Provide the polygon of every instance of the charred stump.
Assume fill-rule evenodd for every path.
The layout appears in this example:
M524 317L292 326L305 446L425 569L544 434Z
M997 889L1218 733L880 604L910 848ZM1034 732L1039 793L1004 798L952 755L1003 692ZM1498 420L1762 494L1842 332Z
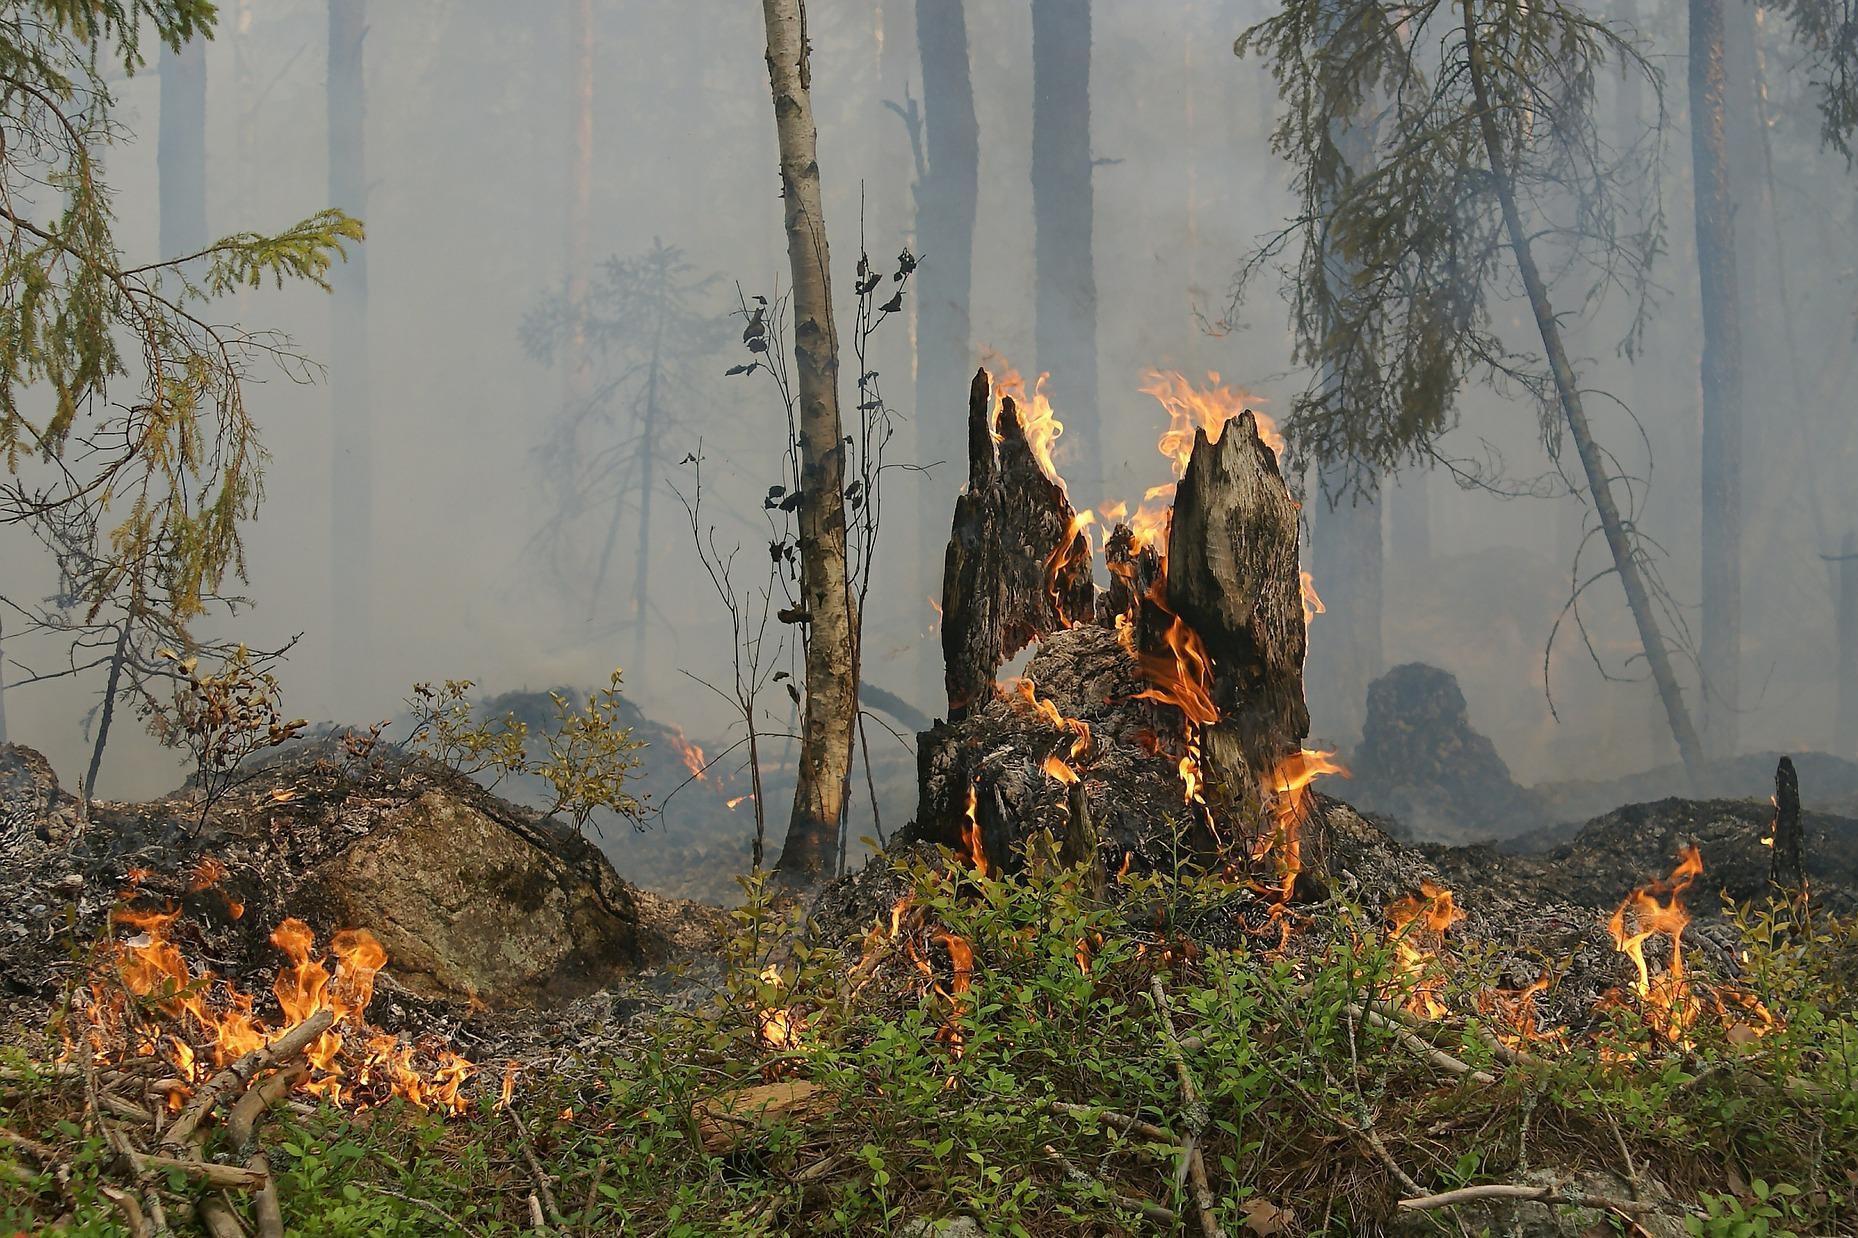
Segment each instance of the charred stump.
M958 498L945 561L942 637L949 718L956 721L991 693L997 667L1033 642L1065 628L1068 616L1090 616L1096 591L1090 572L1089 545L1062 484L1047 476L1033 450L1012 396L1004 397L995 415L989 375L978 370L971 386L969 410L969 485Z
M1770 883L1774 888L1794 896L1803 896L1807 888L1803 851L1803 833L1798 776L1790 757L1782 756L1777 764L1774 796L1775 816L1771 832Z
M1081 862L1086 830L1101 864L1158 868L1181 857L1246 863L1263 858L1286 825L1284 771L1294 769L1310 722L1301 689L1305 631L1298 554L1298 509L1250 412L1197 436L1160 535L1117 524L1104 545L1107 585L1098 590L1085 523L1033 447L1010 396L997 403L985 370L976 375L969 404L969 485L958 500L946 558L942 635L949 714L919 738L919 814L913 834L965 851L976 865L1016 868L1027 841L1050 832L1069 863ZM1020 680L1002 686L994 678L1008 658L1037 643Z

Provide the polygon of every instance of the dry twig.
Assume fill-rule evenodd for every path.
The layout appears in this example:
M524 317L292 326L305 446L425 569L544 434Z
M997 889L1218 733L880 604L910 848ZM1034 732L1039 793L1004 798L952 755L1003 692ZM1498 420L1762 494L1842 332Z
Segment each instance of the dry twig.
M1160 976L1156 974L1150 977L1150 992L1155 1001L1165 1048L1174 1066L1185 1110L1188 1132L1181 1142L1181 1160L1191 1181L1196 1211L1205 1238L1225 1238L1215 1213L1216 1199L1211 1189L1202 1152L1197 1143L1199 1133L1209 1118L1175 1034L1169 1000Z

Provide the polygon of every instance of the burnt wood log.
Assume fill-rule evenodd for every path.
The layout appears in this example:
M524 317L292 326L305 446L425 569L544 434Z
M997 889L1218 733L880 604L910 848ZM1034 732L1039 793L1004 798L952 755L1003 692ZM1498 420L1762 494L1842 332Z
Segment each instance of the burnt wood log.
M1280 762L1298 752L1310 726L1301 677L1307 644L1298 555L1298 509L1282 479L1274 452L1259 437L1254 416L1248 411L1229 423L1216 443L1200 431L1176 495L1169 533L1166 605L1200 637L1211 664L1210 696L1220 715L1201 740L1209 784L1228 814L1241 822L1253 822L1269 788L1263 781Z
M994 415L990 377L982 368L971 384L969 411L969 483L958 499L945 563L942 636L949 718L957 721L991 696L997 667L1031 643L1094 615L1095 597L1088 542L1062 484L1048 477L1031 448L1013 398L1005 397Z

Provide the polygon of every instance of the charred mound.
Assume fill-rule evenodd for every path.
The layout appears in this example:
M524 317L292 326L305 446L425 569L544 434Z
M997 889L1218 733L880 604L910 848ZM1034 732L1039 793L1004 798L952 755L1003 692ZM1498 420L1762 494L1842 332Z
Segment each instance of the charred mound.
M61 985L72 949L107 934L110 910L123 900L180 907L189 954L241 979L265 975L279 963L269 932L287 917L303 919L322 941L341 927L370 929L389 952L385 977L396 995L418 1005L524 1010L550 1008L609 987L674 953L682 919L705 916L637 891L622 881L598 849L567 828L497 798L440 766L381 746L361 760L328 740L294 746L256 769L201 820L198 797L185 790L148 804L92 803L87 821L39 753L12 744L0 749L0 807L34 812L34 829L0 865L0 992L47 999Z

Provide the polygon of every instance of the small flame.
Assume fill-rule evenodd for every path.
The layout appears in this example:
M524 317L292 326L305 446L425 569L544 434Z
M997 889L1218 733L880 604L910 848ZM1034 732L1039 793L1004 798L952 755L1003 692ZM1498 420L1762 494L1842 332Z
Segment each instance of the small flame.
M1034 456L1045 476L1064 490L1065 483L1054 461L1055 444L1063 432L1063 424L1056 417L1052 406L1043 389L1050 374L1040 373L1028 400L1023 377L1011 367L1002 365L993 385L994 406L991 420L997 442L999 438L998 426L1007 398L1014 402L1018 419Z
M729 799L725 801L725 807L732 811L736 809L741 803L753 799L753 794L744 794Z
M962 842L967 851L970 865L978 875L985 877L989 872L987 857L982 843L981 832L977 817L978 797L978 783L971 783L968 792L965 812L966 818L962 828Z
M1465 916L1455 905L1451 890L1428 879L1421 882L1419 893L1406 895L1390 904L1386 913L1394 944L1396 969L1407 990L1403 1004L1408 1011L1425 1019L1440 1019L1449 1012L1441 999L1443 981L1432 966L1444 947L1444 933Z
M1301 599L1306 630L1315 616L1326 613L1326 607L1314 588L1312 574L1305 569L1299 572L1300 579Z
M673 726L672 744L676 748L693 779L707 780L706 769L708 764L702 747L688 741L681 726Z
M1043 771L1061 783L1068 785L1079 782L1079 776L1073 768L1054 753L1046 757L1042 766Z
M1686 1032L1697 1016L1697 1005L1687 990L1681 935L1691 919L1683 904L1683 895L1704 870L1699 848L1692 842L1681 846L1677 863L1668 878L1644 884L1628 895L1609 919L1608 927L1618 951L1631 959L1636 973L1632 988L1648 1023L1655 1032L1674 1043L1684 1043ZM1644 942L1656 935L1666 936L1670 943L1669 963L1663 973L1654 980L1644 953Z
M770 1048L781 1049L789 1048L797 1044L799 1035L806 1027L806 1019L788 1007L771 1006L760 1010L757 1015L758 1033L763 1043ZM770 963L761 972L759 978L763 984L776 989L785 988L785 981L778 967Z

